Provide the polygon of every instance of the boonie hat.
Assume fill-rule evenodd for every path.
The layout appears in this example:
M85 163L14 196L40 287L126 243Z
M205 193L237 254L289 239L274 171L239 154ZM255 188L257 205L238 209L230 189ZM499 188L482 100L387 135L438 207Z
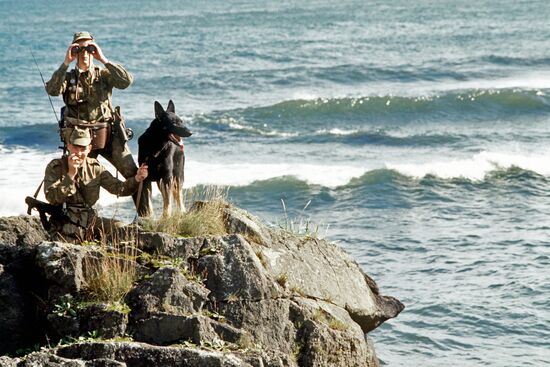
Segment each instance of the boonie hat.
M71 144L81 146L88 146L91 142L92 141L89 129L87 128L81 128L75 127L71 133L70 138L69 140Z
M94 38L90 32L84 31L79 31L81 32L77 32L73 35L73 39L72 43L75 43L81 40L90 39L88 40L93 40Z

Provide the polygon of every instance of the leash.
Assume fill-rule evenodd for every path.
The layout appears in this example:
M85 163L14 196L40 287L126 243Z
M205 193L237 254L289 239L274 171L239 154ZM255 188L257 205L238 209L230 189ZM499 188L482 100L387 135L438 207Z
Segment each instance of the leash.
M136 220L139 215L139 206L141 202L141 196L143 188L143 182L142 180L139 184L137 197L136 204Z

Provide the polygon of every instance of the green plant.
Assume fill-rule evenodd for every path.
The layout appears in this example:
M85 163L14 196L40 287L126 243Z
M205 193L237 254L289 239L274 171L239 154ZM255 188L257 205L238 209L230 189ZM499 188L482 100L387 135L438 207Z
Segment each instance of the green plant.
M237 343L240 349L246 350L254 348L255 346L252 339L249 334L242 334L239 339Z
M130 336L128 335L123 335L125 336L120 336L109 339L109 341L116 342L131 342L135 340Z
M169 345L172 347L181 347L192 348L196 348L199 346L190 340L183 340L183 341L173 344Z
M316 309L312 315L312 320L319 322L325 323L328 327L334 330L345 331L350 327L342 321L336 318L329 314L325 311L321 309Z
M239 346L232 343L227 342L219 338L214 338L213 340L209 341L201 341L200 346L203 348L210 349L212 350L226 352L224 351L238 350Z
M75 304L71 295L67 295L59 299L59 303L55 304L53 310L54 314L61 317L64 316L77 317L77 305Z
M158 255L157 256L145 255L142 254L141 257L144 258L146 264L150 267L157 269L162 267L169 266L182 270L185 270L187 265L184 258L178 257L174 258L166 256Z
M327 320L325 311L319 308L320 309L316 309L312 314L312 320L319 322L326 322Z
M304 344L301 342L295 342L292 348L291 354L291 358L296 362L298 361L300 355L303 348L304 348Z
M214 320L222 322L225 321L225 316L222 315L217 312L208 310L207 309L203 309L201 313L207 317L208 317Z
M221 252L221 248L214 246L208 246L200 249L199 254L200 256L215 255Z
M320 226L319 224L315 225L311 222L310 218L306 216L305 212L311 203L311 199L307 202L301 211L299 216L294 218L289 217L285 202L282 198L281 200L284 216L284 222L282 223L278 222L278 226L283 229L294 234L311 238L319 238L319 232ZM326 231L328 231L328 227L327 225Z
M204 269L202 273L199 273L196 271L194 266L189 267L191 268L186 268L180 269L180 271L185 278L190 281L193 281L198 283L202 283L206 280L207 276L207 269Z
M266 268L267 268L267 260L265 256L261 250L256 250L255 253L263 267Z
M328 322L328 326L332 329L342 331L346 331L349 327L349 326L340 320L339 320L335 318L330 318L330 319Z
M131 311L130 307L126 304L122 302L112 302L107 305L107 310L110 311L114 311L119 312L123 314L129 314Z
M42 347L38 342L31 347L25 348L20 348L16 350L13 354L9 353L6 356L13 358L14 357L21 357L26 356L26 355L43 349L45 347Z
M276 281L282 288L286 287L286 284L288 280L288 275L285 273L281 273L276 277Z
M305 292L301 287L297 286L291 286L289 290L294 294L301 296L305 296Z
M239 296L235 293L230 293L225 297L225 301L230 303L239 301L240 300Z
M98 240L86 240L79 243L83 246L95 246L100 244L100 241Z
M325 293L323 299L325 301L329 303L334 303L334 296L328 293Z
M84 292L86 300L94 302L115 303L120 302L132 287L137 278L136 262L124 258L124 256L110 255L103 253L97 258L85 258L84 263Z

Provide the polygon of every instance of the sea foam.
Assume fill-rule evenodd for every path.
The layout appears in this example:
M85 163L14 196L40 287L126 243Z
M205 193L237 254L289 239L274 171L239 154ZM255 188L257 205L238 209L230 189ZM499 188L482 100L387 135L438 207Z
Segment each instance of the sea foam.
M419 163L386 163L386 168L394 170L404 175L415 178L422 178L428 175L436 176L443 179L462 178L479 181L484 179L491 171L508 169L512 167L516 167L543 175L550 175L550 167L548 163L550 159L550 151L536 154L530 153L518 154L506 152L495 152L483 151L469 158L459 159L435 160L431 162Z
M360 177L374 170L383 169L393 170L412 179L419 179L429 175L445 179L462 178L479 181L484 179L489 172L516 167L543 175L550 175L550 149L534 153L509 152L504 151L484 151L465 158L442 157L424 158L424 162L411 163L403 162L369 162L369 166L340 163L230 163L217 163L188 159L186 163L186 179L184 187L189 188L199 185L238 186L246 186L258 181L264 181L279 177L290 176L309 184L333 188L348 185L352 179ZM3 162L4 175L0 179L3 199L0 203L0 216L22 214L26 212L25 197L34 194L43 177L44 169L50 160L59 156L59 153L47 153L27 148L18 148L8 149L0 147L0 158ZM118 198L102 190L98 206L105 207L129 201L129 198ZM114 175L114 169L101 158L100 159ZM153 192L154 196L160 195L154 183ZM42 189L37 198L44 200Z

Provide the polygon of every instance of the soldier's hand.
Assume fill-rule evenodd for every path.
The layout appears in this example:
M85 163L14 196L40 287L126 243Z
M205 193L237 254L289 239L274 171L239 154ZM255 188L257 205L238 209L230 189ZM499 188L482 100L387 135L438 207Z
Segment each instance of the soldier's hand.
M75 154L73 153L74 154L69 154L67 162L68 162L68 174L72 179L73 177L73 180L76 175L78 169L82 164L82 159Z
M94 42L92 42L88 44L94 45L96 49L95 52L92 53L92 56L99 61L104 64L108 63L108 60L103 53L100 47Z
M80 46L76 43L70 44L67 50L64 62L65 65L67 66L78 57L78 53L73 54L72 52L72 48L76 46Z
M144 162L138 169L138 170L135 176L135 180L139 183L143 181L148 175L148 167Z

